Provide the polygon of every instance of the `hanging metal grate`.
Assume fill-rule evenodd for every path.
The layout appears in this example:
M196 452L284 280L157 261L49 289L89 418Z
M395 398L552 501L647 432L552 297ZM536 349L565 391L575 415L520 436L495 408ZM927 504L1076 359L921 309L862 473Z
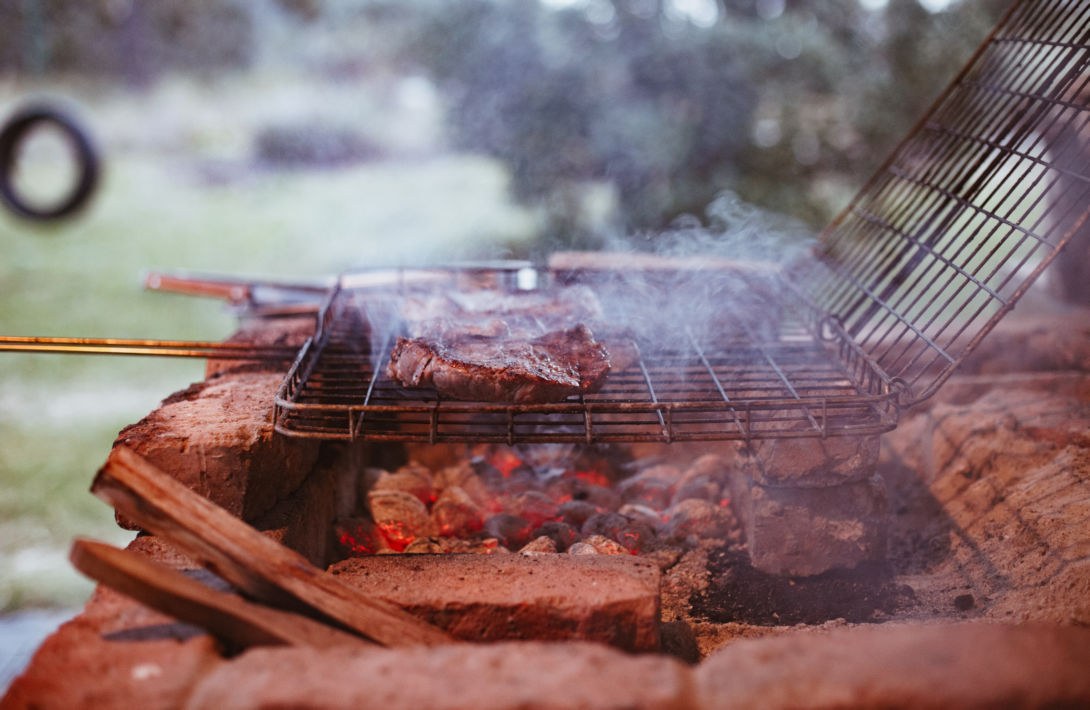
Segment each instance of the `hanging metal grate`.
M929 397L1016 302L1069 240L1083 235L1090 196L1090 4L1081 0L1024 0L1011 9L966 66L855 199L823 233L815 262L800 266L809 293L819 308L831 315L890 378L906 387L899 403L906 405Z

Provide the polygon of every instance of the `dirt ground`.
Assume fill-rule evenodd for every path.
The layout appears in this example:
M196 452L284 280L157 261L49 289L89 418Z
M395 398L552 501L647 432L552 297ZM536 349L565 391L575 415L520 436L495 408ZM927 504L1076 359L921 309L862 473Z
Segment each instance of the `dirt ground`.
M834 571L808 578L783 578L764 574L750 567L741 546L711 541L688 553L665 574L663 602L665 619L684 622L704 655L738 639L863 624L974 619L1090 625L1090 312L1070 311L1008 317L935 397L902 414L899 428L884 436L878 469L887 484L891 519L887 562L848 571Z

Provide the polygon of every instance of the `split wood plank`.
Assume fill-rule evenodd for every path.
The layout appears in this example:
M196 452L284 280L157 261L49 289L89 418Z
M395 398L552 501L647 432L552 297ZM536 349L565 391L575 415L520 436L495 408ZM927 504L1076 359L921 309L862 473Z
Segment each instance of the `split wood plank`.
M234 594L216 590L174 569L140 554L116 548L104 543L86 539L76 539L68 557L76 569L98 582L132 598L153 609L208 631L234 649L266 645L295 645L319 648L370 645L364 639L301 615L249 602Z
M122 515L136 522L139 526L172 542L182 551L257 601L342 625L382 645L395 646L451 644L456 641L445 632L390 603L373 598L309 563L303 556L263 534L179 482L124 446L115 446L92 486L92 493L112 506Z

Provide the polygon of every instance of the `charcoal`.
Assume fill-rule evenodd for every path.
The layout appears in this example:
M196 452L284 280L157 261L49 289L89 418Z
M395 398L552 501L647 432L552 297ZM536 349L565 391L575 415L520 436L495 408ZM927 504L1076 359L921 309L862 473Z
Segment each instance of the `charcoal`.
M680 480L682 484L689 480L699 477L707 477L714 481L722 482L730 471L730 466L726 458L717 454L706 454L695 459L683 473Z
M632 523L629 519L619 513L608 512L604 513L597 513L586 520L581 528L581 532L585 537L595 535L602 535L608 538L616 540L616 535Z
M461 489L482 509L491 509L494 503L494 495L470 465L461 465L443 468L435 475L435 485L440 494L449 487L457 487Z
M595 555L600 554L597 548L590 543L581 541L574 544L568 548L567 553L573 555Z
M578 529L581 529L586 520L596 514L603 512L603 510L594 504L581 500L571 500L561 504L558 509L558 512L564 522Z
M556 543L550 538L546 536L541 536L533 539L519 550L519 554L554 554L558 552Z
M621 555L630 553L627 549L619 543L602 535L592 535L585 538L583 542L593 547L599 554L614 555Z
M484 524L484 514L479 505L459 486L452 486L444 490L437 499L431 510L431 517L436 531L441 535L455 537L466 537L480 531Z
M511 550L501 545L499 540L493 537L483 536L477 536L471 539L451 539L447 541L448 552L460 554L506 554L511 552Z
M508 513L499 513L489 517L484 524L484 532L488 535L495 538L504 546L510 549L519 549L529 542L533 528L529 521L524 518Z
M498 468L483 457L476 457L469 464L470 470L484 482L488 486L494 488L499 488L502 484L504 476Z
M672 485L676 483L681 479L682 473L678 467L670 464L659 464L642 469L634 478L647 478L663 480Z
M387 546L384 539L372 520L367 518L352 517L339 519L334 523L335 545L339 558L357 557L374 554Z
M372 518L390 547L396 551L401 551L416 538L431 534L431 523L426 506L416 497L403 491L393 490L373 490L368 495L368 502Z
M582 538L578 530L571 525L560 521L547 521L533 531L532 535L535 537L545 536L552 539L558 550L562 552L566 550Z
M663 531L664 538L680 540L692 535L699 537L721 537L726 535L736 522L728 507L718 505L709 501L697 499L687 499L671 507L666 513L670 518Z
M603 486L581 483L576 489L573 495L573 500L583 500L599 507L604 510L615 511L623 503L618 493L612 489Z
M407 545L403 551L409 554L432 554L445 553L450 551L450 547L447 541L442 538L434 537L419 537Z
M537 527L550 520L556 520L559 516L559 510L557 504L547 495L538 491L527 491L508 499L508 509L512 513L528 520L533 527Z
M540 485L532 468L528 466L522 465L513 469L505 476L501 480L498 486L493 486L507 495L516 495L527 492L539 490Z
M646 506L658 510L668 507L672 494L670 481L660 478L642 475L622 482L619 487L622 498L626 503L632 503Z
M635 554L654 545L657 536L651 527L641 522L633 521L615 534L614 539L631 553Z
M617 512L633 521L639 522L647 526L656 531L660 530L665 524L665 520L663 514L649 507L637 504L625 504Z
M672 498L670 505L672 506L687 499L699 499L718 503L721 490L720 485L707 476L698 476L688 480L679 486Z
M432 476L429 470L422 467L410 465L402 468L394 473L382 473L372 486L372 490L399 490L410 494L417 498L426 505L431 503L434 499L434 494L432 482Z

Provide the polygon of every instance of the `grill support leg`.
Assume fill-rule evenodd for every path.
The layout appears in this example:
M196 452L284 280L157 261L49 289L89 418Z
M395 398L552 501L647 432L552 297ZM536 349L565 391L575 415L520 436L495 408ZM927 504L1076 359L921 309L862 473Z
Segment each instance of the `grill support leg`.
M809 576L835 569L852 569L864 562L882 561L886 555L888 512L884 481L876 472L879 439L875 437L855 437L781 439L751 442L743 465L732 481L732 500L744 527L751 562L755 568L768 573L787 576Z

